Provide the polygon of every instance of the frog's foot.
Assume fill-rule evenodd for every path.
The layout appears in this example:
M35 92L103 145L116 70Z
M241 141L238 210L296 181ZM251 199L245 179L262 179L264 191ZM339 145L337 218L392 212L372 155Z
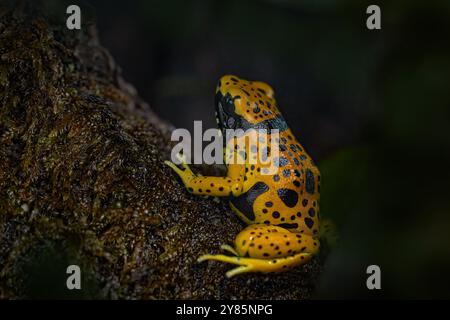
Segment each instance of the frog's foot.
M226 275L229 278L239 274L251 272L260 272L264 273L277 272L282 272L305 263L311 259L312 255L308 253L300 253L293 256L283 258L267 259L251 258L235 256L234 257L223 255L210 255L208 254L202 256L196 261L201 262L208 260L214 260L234 264L240 266L227 272Z
M235 249L227 245L222 245L222 249L231 253L235 256L217 255L203 255L197 260L200 262L207 260L214 260L234 264L240 266L226 273L229 278L238 274L249 272L260 272L264 273L275 272L282 272L304 264L310 260L314 254L318 252L319 246L319 241L311 236L297 233L293 233L288 230L281 227L262 224L254 224L247 227L239 233L235 240Z
M164 161L164 163L174 170L180 177L185 184L192 180L192 179L196 177L196 174L193 173L189 166L186 162L186 158L184 155L178 154L177 153L177 158L178 158L183 169L181 169L174 163L170 161Z
M197 177L202 177L202 175L201 174L197 174L193 172L192 171L187 163L186 164L185 158L183 155L177 154L177 158L181 161L180 165L181 165L183 169L181 169L174 163L170 161L164 161L164 163L174 170L182 180L184 184L187 188L189 192L193 192L193 188L191 185L192 181ZM211 197L208 195L198 195L201 197L207 199Z

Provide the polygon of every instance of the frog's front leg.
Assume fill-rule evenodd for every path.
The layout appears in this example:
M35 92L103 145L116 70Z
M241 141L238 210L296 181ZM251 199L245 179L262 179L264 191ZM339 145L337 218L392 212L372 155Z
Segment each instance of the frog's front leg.
M282 272L308 262L318 250L320 245L318 240L309 235L293 233L286 229L280 227L260 224L255 224L247 227L236 237L235 244L236 248L235 250L227 246L222 247L236 256L216 255L203 255L197 260L200 262L207 260L214 260L238 265L240 266L227 272L227 277L231 277L238 274L249 272L260 272L264 273L273 272Z
M179 175L188 191L196 195L217 196L238 196L242 194L245 169L244 165L228 165L228 172L226 177L206 176L198 175L193 172L185 161L184 157L180 157L181 165L184 170L181 169L172 162L168 161L164 162L175 171Z

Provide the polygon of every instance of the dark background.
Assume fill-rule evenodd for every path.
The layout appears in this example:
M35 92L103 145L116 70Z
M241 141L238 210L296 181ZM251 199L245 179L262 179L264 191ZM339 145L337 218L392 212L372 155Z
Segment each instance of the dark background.
M332 251L314 297L321 298L450 298L450 219L449 184L450 136L447 132L450 118L450 95L448 86L450 71L450 2L446 1L295 1L291 0L269 1L184 1L180 0L115 2L105 1L70 2L81 6L83 20L97 23L101 41L122 68L124 76L159 115L177 127L192 128L194 120L202 120L204 129L215 127L213 97L217 80L224 74L235 74L246 79L266 81L275 89L279 107L299 140L318 163L323 175L322 214L335 220L340 230L340 245ZM372 264L380 265L382 275L382 291L369 291L366 287L366 267ZM382 30L367 30L366 25L366 7L371 4L379 4L382 12Z

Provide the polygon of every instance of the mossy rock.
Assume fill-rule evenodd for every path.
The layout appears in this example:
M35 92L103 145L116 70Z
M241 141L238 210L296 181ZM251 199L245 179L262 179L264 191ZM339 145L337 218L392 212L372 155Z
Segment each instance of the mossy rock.
M108 52L99 45L94 26L86 26L80 31L68 31L64 24L53 22L40 12L24 10L3 11L0 24L0 187L0 298L89 298L154 299L302 299L310 297L322 268L321 257L316 258L310 263L291 272L273 275L249 274L227 279L224 273L233 266L215 262L198 264L196 260L201 254L217 252L221 243L230 243L244 226L226 204L189 195L169 168L162 163L170 157L170 125L158 118L147 104L140 99L131 85L123 80L118 67ZM82 271L82 291L65 289L66 269L69 264L78 264Z

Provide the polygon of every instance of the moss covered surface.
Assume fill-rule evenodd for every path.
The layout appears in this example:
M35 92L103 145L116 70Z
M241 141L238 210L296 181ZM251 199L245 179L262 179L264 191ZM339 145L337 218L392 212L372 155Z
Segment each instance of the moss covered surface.
M235 236L244 226L223 201L219 203L189 195L172 172L162 162L170 156L169 125L158 118L146 103L140 100L134 89L121 78L120 70L106 50L99 45L94 25L77 32L65 30L65 25L52 22L36 13L2 12L0 26L0 298L47 297L67 298L186 299L222 298L299 299L310 297L321 268L320 257L292 272L274 275L251 274L228 279L223 275L232 266L214 262L196 264L196 258L203 253L216 252L222 243L232 243ZM70 264L80 265L83 274L83 290L75 292L65 290L66 268Z

